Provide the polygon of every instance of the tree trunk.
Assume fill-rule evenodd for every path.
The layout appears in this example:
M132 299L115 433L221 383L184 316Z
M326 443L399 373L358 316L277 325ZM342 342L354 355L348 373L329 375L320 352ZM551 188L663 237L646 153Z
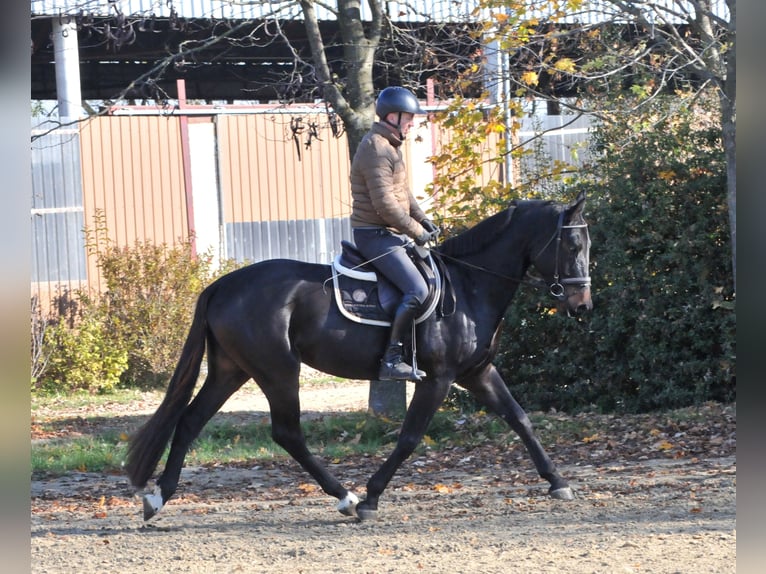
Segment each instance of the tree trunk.
M310 0L300 0L305 26L317 77L322 88L322 96L342 119L347 136L350 156L352 159L361 140L370 128L374 120L374 107L375 97L372 73L375 53L380 42L383 14L381 0L369 0L368 5L373 18L367 27L361 20L361 0L337 0L337 16L343 44L346 70L345 87L342 91L332 74L327 61L323 42L314 9L314 3ZM406 408L406 383L397 381L370 381L368 409L377 415L400 416Z
M368 403L368 410L374 414L393 418L398 418L402 416L406 409L406 381L384 381L372 380L370 383Z

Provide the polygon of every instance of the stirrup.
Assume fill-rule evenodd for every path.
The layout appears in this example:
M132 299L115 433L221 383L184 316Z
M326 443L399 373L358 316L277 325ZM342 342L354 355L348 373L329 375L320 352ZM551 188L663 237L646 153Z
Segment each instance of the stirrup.
M393 362L381 361L381 365L378 377L378 380L384 381L391 380L406 380L416 382L421 381L427 374L421 370L416 369L401 360L395 363Z

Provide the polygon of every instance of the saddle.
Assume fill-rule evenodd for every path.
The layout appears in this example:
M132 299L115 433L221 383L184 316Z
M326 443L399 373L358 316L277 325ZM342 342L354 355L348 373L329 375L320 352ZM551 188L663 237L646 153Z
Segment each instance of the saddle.
M391 323L396 307L404 294L383 275L377 272L372 263L368 262L355 245L348 241L341 240L341 254L334 259L332 266L332 276L335 300L339 310L346 317L358 323L389 327ZM426 320L444 300L444 269L431 254L430 250L422 250L418 252L413 247L407 247L407 252L427 282L429 289L429 294L423 306L423 312L415 320L416 324ZM422 251L426 251L425 256L421 255Z

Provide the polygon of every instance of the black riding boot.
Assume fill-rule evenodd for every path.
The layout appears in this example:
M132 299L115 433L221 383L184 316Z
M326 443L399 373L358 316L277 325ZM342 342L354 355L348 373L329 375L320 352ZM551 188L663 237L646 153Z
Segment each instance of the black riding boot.
M427 374L419 370L415 371L412 366L403 361L403 343L405 336L411 332L413 323L421 305L417 299L408 295L402 301L397 309L392 323L389 343L382 359L378 380L402 380L419 381Z

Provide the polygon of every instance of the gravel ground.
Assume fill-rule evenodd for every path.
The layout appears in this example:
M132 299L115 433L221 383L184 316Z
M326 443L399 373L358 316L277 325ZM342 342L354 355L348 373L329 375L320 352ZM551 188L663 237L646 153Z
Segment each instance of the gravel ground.
M716 574L736 572L736 457L732 446L726 450L709 449L709 456L600 456L587 460L571 451L548 450L576 491L576 499L568 503L549 499L528 458L481 448L470 453L425 453L407 460L382 498L378 521L360 522L335 512L335 500L323 494L294 461L278 460L252 465L184 469L178 493L152 522L143 523L140 500L132 495L124 476L83 473L32 480L31 529L32 573L250 572L476 573L665 573ZM310 412L362 409L366 406L367 384L350 384L304 390L302 407ZM382 461L374 456L333 463L333 471L361 496L366 480ZM266 410L258 391L241 391L224 408L233 413ZM134 413L153 412L154 403L133 405ZM79 416L60 412L56 416Z

